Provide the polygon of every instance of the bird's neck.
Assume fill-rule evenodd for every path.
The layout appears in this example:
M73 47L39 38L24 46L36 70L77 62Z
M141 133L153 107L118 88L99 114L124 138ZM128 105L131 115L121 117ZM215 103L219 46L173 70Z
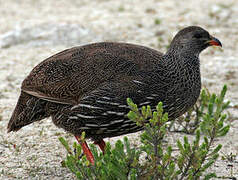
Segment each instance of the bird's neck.
M179 46L173 45L170 46L165 55L171 55L178 56L187 57L191 56L189 57L194 57L199 58L199 53L200 55L201 50L196 48L192 48L189 46L183 45L185 46L181 45Z
M161 63L164 65L160 65L164 67L165 76L171 77L171 76L175 75L174 78L175 83L184 83L183 81L187 79L193 79L194 81L199 80L200 82L200 65L199 56L193 54L185 53L174 53L172 54L165 54L162 59L163 59Z
M172 51L168 51L164 56L164 62L162 63L168 64L166 63L176 66L178 65L182 67L194 67L195 69L200 68L200 66L199 53L191 51L178 51L174 50ZM169 61L166 60L170 59L169 60Z
M177 94L177 98L182 98L180 99L186 101L187 97L191 99L191 102L196 101L197 97L199 96L201 87L200 66L199 55L197 55L190 53L174 53L172 54L165 54L163 58L165 70L164 72L166 77L165 79L170 79L169 85L170 83L171 85L172 86L168 87L168 91L173 90L174 90L174 87L183 87L183 92L186 92L181 94ZM186 97L183 95L186 94Z

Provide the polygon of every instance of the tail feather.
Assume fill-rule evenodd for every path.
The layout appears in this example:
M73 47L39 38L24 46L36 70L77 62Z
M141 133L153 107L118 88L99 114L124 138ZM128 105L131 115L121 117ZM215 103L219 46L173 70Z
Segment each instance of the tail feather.
M36 97L30 95L24 92L21 92L21 94L18 100L17 104L9 121L8 126L8 132L15 131L17 131L23 127L36 121L38 121L49 116L49 115L46 111L46 104L47 102Z

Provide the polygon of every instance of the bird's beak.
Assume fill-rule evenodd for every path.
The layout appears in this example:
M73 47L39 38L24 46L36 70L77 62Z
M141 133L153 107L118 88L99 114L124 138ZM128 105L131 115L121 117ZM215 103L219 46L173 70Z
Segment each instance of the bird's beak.
M222 47L222 45L220 41L216 38L212 36L210 36L210 39L206 42L211 46L218 46Z

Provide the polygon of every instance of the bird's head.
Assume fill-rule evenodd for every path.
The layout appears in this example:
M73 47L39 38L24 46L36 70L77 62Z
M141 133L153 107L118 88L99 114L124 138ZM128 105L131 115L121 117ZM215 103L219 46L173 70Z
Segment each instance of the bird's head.
M200 52L210 46L218 46L222 47L222 45L220 41L216 38L210 35L207 31L200 27L196 26L190 26L181 30L176 34L171 43L170 47L168 51L177 51L182 52L180 51L187 53L187 52L191 52L195 54L199 55Z

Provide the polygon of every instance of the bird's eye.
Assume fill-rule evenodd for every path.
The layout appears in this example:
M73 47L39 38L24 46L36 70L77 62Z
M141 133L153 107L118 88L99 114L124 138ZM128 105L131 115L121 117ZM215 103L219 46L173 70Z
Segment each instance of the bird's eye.
M195 33L193 37L198 39L203 37L202 36L200 33L196 33L196 35Z

